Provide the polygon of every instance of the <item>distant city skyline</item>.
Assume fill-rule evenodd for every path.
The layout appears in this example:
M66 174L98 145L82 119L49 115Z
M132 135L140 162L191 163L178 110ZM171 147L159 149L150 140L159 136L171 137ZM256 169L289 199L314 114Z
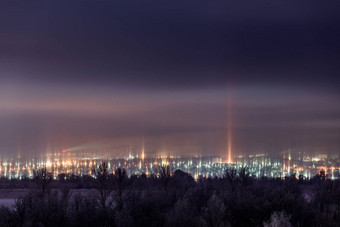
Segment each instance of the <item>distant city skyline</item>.
M283 178L293 176L297 178L311 179L315 177L323 171L325 177L332 180L339 179L340 175L340 159L339 154L333 155L322 154L314 155L307 154L303 152L294 152L290 150L274 155L259 153L248 155L240 155L232 157L230 151L226 157L203 155L180 156L163 153L155 155L145 156L144 149L144 145L139 149L136 147L130 149L124 153L114 154L109 151L99 152L84 152L74 153L64 150L60 152L43 154L39 157L34 157L26 158L20 157L8 159L4 158L0 158L0 177L12 179L32 178L35 170L45 168L52 173L54 178L58 179L60 175L67 176L77 175L76 176L92 175L91 170L102 163L106 163L109 171L113 173L119 168L125 168L128 178L134 175L139 176L143 174L147 176L153 175L157 175L160 168L167 166L173 172L180 170L186 172L195 179L213 177L224 177L225 171L229 168L233 168L238 171L245 168L252 177L259 179L264 177L285 179Z

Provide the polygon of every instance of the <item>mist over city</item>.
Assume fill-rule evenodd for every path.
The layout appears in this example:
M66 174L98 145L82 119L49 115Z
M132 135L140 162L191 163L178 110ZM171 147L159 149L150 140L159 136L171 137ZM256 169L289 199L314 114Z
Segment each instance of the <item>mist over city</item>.
M147 153L169 152L189 156L193 153L223 155L227 146L228 111L231 111L233 149L237 155L261 152L277 154L290 148L310 153L339 153L340 146L339 115L340 111L338 86L339 32L336 28L340 19L336 7L315 1L308 3L279 2L269 3L265 1L240 3L229 2L209 3L203 1L158 3L152 0L149 5L136 1L122 2L65 1L51 2L37 1L33 2L1 2L1 75L0 84L1 104L0 128L1 154L10 156L17 153L35 155L50 151L54 152L88 143L119 143L123 139L127 143L146 138Z
M61 201L58 193L67 186L72 201L60 206L70 216L60 216L59 226L114 226L337 226L340 222L339 184L340 172L340 66L340 3L336 1L202 1L135 1L96 1L92 0L26 1L0 1L0 206L0 212L15 216L20 202L24 205L25 198L33 199L39 210L49 205L48 201ZM8 219L0 219L0 226L54 226L55 220L25 215L18 222ZM85 199L92 198L91 208L79 211L82 215L92 209L98 211L93 220L79 219L72 207L76 204L76 194ZM274 194L283 189L282 195L294 194L296 200L301 200L301 208L292 206L289 199L275 203L264 195L258 195L260 185ZM236 202L250 199L245 195L257 198L256 213L247 215L243 205ZM193 223L179 216L178 207L186 209L197 205L197 213L190 213ZM130 207L131 194L139 190L141 208ZM200 186L211 189L202 189L207 195L203 199L194 196ZM147 199L153 192L160 196L153 206ZM316 195L317 188L330 196L323 200ZM221 208L215 220L211 219L216 206ZM149 205L160 209L143 213ZM257 208L268 200L268 207ZM189 205L182 201L197 201ZM315 219L304 218L313 214ZM184 190L177 192L176 187Z

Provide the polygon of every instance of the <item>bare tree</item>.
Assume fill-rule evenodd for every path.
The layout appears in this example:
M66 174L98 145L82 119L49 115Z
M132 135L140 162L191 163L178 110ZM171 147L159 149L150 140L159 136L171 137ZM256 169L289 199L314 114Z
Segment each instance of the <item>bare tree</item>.
M42 168L33 171L33 178L36 183L38 188L40 191L40 196L43 197L44 197L46 191L49 185L53 180L53 176L52 172L48 172L46 167L42 167Z
M231 191L233 192L234 191L236 176L237 178L237 172L235 168L229 167L225 170L224 178L226 178L227 179L230 186Z
M242 186L245 187L248 185L250 178L249 170L248 167L242 167L239 171L239 177L242 183Z
M237 176L237 172L235 168L229 167L225 170L224 178L225 176L228 180L230 184L232 184L236 178Z
M290 222L290 216L287 216L283 211L281 212L274 212L271 216L270 220L267 224L266 222L263 223L264 227L290 227L293 225Z
M113 175L109 173L107 163L103 161L103 162L98 165L99 166L94 166L92 169L92 174L96 188L99 193L99 200L103 208L106 208L106 203L110 195L113 190Z
M120 210L122 207L122 193L124 185L124 181L126 177L126 172L124 168L118 168L115 172L116 178L117 176L118 184L118 206Z
M172 170L169 165L165 166L165 165L161 166L160 166L158 170L158 174L160 178L164 188L165 192L167 193L168 184L170 180L172 174Z

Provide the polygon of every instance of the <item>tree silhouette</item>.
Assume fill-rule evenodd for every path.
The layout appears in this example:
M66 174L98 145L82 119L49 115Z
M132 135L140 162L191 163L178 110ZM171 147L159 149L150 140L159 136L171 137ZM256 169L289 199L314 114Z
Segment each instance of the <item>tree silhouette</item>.
M44 197L46 191L49 185L53 180L53 176L52 172L48 172L46 167L43 167L39 169L33 171L33 178L37 186L40 191L40 196L43 197Z
M166 193L167 195L168 185L168 184L170 180L172 173L172 171L169 165L165 166L165 165L161 166L160 166L158 170L158 174L160 178L161 182Z
M115 175L118 181L118 208L121 209L122 207L122 193L124 185L124 181L126 177L126 172L124 168L117 168L115 172Z
M113 187L113 175L109 173L107 163L103 161L103 162L98 165L99 166L94 166L92 169L92 174L95 185L95 187L99 193L99 200L103 208L106 208L106 203L110 195L114 188ZM109 205L110 206L112 201L111 201Z
M228 181L231 188L231 191L235 190L234 189L234 183L237 176L237 171L236 169L232 167L228 167L225 171L224 178L226 178Z
M242 167L239 171L239 177L242 183L242 186L245 187L248 185L250 178L249 169L246 167Z

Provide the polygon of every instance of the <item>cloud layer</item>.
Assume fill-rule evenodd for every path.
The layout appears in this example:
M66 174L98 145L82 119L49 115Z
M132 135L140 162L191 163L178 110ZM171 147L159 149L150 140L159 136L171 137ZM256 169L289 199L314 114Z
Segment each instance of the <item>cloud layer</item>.
M31 154L88 144L107 144L112 147L116 144L138 143L142 137L146 139L149 152L160 152L165 150L189 155L193 153L224 154L226 146L227 114L232 109L233 131L233 149L237 153L267 152L276 154L289 147L312 152L338 152L340 119L339 104L339 85L340 33L338 27L340 20L339 1L236 1L95 1L41 1L25 2L12 0L0 2L0 151L5 155L18 151ZM228 100L232 100L232 106L228 108Z

